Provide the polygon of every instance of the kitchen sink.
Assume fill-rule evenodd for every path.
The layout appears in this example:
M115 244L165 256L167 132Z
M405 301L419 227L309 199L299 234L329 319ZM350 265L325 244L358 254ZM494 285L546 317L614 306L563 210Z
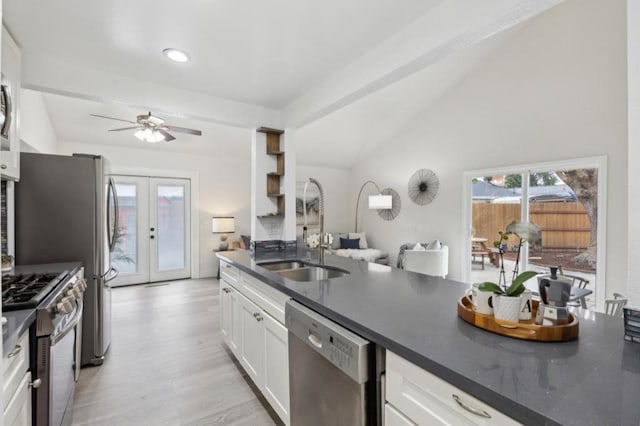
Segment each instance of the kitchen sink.
M307 267L311 266L300 261L281 261L277 262L259 264L259 266L268 270L272 271L293 270Z
M333 267L312 264L296 260L286 261L268 262L257 265L287 278L296 281L304 282L330 279L344 276L349 274L349 272Z
M341 277L349 274L349 272L338 269L319 266L307 266L296 269L282 270L275 272L285 278L292 279L290 280L303 282L324 280Z

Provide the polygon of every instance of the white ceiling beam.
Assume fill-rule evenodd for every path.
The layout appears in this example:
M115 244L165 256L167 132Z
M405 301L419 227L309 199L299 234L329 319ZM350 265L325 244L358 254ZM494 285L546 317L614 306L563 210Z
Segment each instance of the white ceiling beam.
M488 0L480 1L458 0L445 0L401 31L359 57L346 67L288 105L283 112L283 120L286 127L298 128L310 123L433 64L442 60L448 56L518 24L546 10L563 2L565 0Z
M23 88L106 103L124 104L130 107L153 111L159 114L187 118L236 127L245 128L265 127L282 128L281 112L276 110L216 97L141 80L104 70L94 69L80 63L73 63L49 57L28 55L23 55L22 68Z

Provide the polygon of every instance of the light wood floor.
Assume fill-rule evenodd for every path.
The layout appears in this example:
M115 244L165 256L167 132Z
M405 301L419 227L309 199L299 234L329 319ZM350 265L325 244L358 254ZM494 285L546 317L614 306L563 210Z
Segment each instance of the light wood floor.
M74 405L74 425L246 425L257 426L282 424L223 343L219 329L219 281L212 279L176 281L155 286L136 286L113 289L112 343L104 364L99 367L83 368L77 385Z

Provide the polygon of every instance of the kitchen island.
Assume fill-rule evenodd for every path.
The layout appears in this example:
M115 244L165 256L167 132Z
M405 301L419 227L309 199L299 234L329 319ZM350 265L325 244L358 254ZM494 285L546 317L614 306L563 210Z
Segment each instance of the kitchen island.
M270 253L254 259L249 251L218 253L220 258L332 320L396 354L524 424L601 425L638 425L640 421L640 345L623 341L623 320L579 309L574 312L580 317L580 334L577 340L561 343L543 343L517 340L497 335L475 328L457 317L456 304L469 285L456 281L423 275L375 264L327 255L325 264L348 271L349 275L321 281L299 282L286 279L260 266L264 262L287 259L304 259L305 251Z

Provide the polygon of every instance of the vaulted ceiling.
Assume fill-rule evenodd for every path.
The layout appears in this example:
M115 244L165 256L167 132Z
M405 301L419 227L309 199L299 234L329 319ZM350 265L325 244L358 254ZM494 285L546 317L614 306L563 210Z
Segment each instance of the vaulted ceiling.
M308 0L186 0L178 2L163 0L51 0L4 0L3 20L23 51L23 87L44 92L55 130L61 140L86 141L91 134L93 142L109 139L113 144L129 143L125 136L105 132L111 124L88 118L88 114L106 111L117 116L130 116L151 110L180 126L206 128L207 138L186 140L181 149L206 150L202 143L232 144L246 137L247 129L258 126L298 128L299 162L348 168L359 155L393 133L473 69L498 44L494 36L517 26L564 0L327 0L321 3ZM193 60L184 64L171 63L160 52L169 46L186 50ZM338 161L330 153L341 147L343 154ZM338 137L325 137L339 127Z

